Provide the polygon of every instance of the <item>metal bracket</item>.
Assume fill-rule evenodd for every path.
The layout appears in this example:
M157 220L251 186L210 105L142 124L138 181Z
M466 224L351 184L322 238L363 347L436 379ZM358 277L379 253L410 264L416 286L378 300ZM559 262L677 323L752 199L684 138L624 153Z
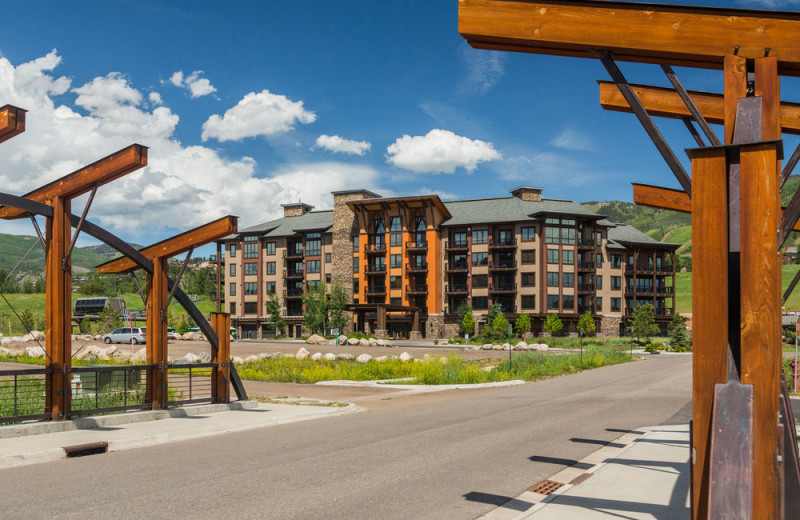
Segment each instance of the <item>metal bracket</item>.
M69 268L69 260L70 258L78 237L91 205L98 188L98 184L96 182L93 186L88 199L77 226L66 255L62 260L62 264L61 267L62 271L67 272Z
M173 297L176 291L179 286L181 280L193 252L194 247L191 247L188 251L181 268L174 282L164 307L161 311L160 316L162 322L166 322L166 316L168 308Z
M600 59L607 71L658 150L672 171L681 186L691 199L691 179L648 113L608 51L593 50L589 53Z

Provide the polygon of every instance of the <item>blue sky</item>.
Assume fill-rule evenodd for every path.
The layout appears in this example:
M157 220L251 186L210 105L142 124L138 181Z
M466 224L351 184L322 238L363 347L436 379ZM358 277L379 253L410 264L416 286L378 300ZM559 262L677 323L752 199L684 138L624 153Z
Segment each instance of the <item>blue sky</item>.
M631 200L630 181L678 186L633 115L602 111L595 81L608 76L597 60L480 51L469 48L457 33L457 1L321 1L203 2L117 1L47 2L31 0L3 6L7 22L0 44L0 104L11 103L30 110L27 133L3 144L5 163L0 178L8 192L21 194L134 142L150 146L150 167L101 189L89 217L126 239L146 244L228 214L239 215L242 228L281 215L280 204L300 199L322 209L331 207L329 191L364 187L385 195L437 193L445 199L502 196L518 184L542 186L545 196L578 200ZM675 69L688 88L721 92L722 79L719 71ZM686 163L682 149L695 146L681 122L657 120L679 157ZM631 82L668 85L658 66L620 64ZM701 2L706 5L796 10L798 0ZM783 80L783 99L795 101L796 80ZM0 232L31 234L23 223L0 225ZM788 154L797 142L786 141Z

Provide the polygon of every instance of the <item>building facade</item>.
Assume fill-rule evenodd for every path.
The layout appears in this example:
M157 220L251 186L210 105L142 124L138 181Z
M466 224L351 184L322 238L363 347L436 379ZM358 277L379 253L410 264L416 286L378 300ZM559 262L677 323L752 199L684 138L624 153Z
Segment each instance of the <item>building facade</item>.
M491 305L499 303L511 323L523 312L531 317L532 333L541 333L547 314L557 313L564 323L566 332L575 332L579 315L589 310L595 318L599 335L625 334L625 320L637 306L648 302L654 306L657 320L664 328L672 317L675 301L674 286L675 244L660 243L628 225L615 224L572 201L542 198L540 188L518 187L507 197L442 202L437 195L385 198L365 190L333 192L333 210L317 211L303 203L283 205L285 217L246 229L222 241L225 306L243 337L265 337L276 333L269 323L267 303L271 300L279 303L290 336L303 336L303 293L321 282L342 284L350 300L348 318L351 328L381 336L442 338L458 333L457 309L464 303L471 305L480 328Z

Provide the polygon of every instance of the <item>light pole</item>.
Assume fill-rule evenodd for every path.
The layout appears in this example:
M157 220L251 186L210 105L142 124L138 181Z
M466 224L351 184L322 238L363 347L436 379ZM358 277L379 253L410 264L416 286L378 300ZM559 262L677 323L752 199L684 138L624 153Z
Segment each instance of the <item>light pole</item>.
M579 331L579 340L580 358L580 362L582 368L582 341L583 333L582 328L579 328L578 333Z
M630 355L632 359L632 349L634 333L634 327L632 324L631 329L630 350Z

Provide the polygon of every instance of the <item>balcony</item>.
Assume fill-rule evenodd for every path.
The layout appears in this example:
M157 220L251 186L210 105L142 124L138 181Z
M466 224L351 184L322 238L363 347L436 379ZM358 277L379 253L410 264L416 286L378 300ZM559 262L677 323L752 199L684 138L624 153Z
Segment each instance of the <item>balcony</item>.
M415 285L407 285L405 290L406 294L413 295L419 295L428 293L428 286L425 284L417 284Z
M515 261L505 262L500 262L490 263L489 268L490 271L509 271L516 270L517 266Z
M511 294L516 293L517 289L516 287L516 283L507 283L505 284L490 284L489 293L498 294Z
M664 286L660 287L657 287L656 292L657 290L657 294L662 295L672 295L673 293L673 287L669 287Z
M594 262L590 262L580 261L577 263L577 267L579 271L595 271L596 267Z
M578 247L582 249L594 249L595 245L595 241L591 238L579 238L577 242Z
M285 298L302 298L303 294L303 289L301 288L295 288L291 289L285 289L283 292Z
M421 242L406 242L406 249L410 251L426 251L428 248L428 244L426 240Z
M289 279L298 278L303 279L304 275L302 270L299 271L295 270L290 270L284 269L283 274L284 278Z
M386 296L386 286L367 286L365 293L368 296Z
M582 314L588 310L591 314L594 314L595 310L593 306L583 306L579 305L578 307L578 311L581 315Z
M406 268L406 272L410 274L427 273L428 269L428 263L409 263Z
M283 251L283 258L288 259L301 259L304 255L303 251L302 249L296 250L288 250L288 249Z
M385 243L380 244L364 244L364 252L369 255L386 255L387 247Z
M466 284L460 285L462 284L454 284L452 285L448 284L445 289L446 294L468 294L468 287Z
M468 245L467 241L452 241L448 240L445 245L446 251L453 251L466 250L468 249Z
M494 238L490 238L489 243L489 249L511 249L517 246L515 238L507 239L499 239L495 240Z
M367 265L366 268L367 275L385 275L387 269L385 264L381 264L379 265Z
M579 283L577 288L579 292L594 292L594 284Z
M468 271L468 266L467 262L451 263L449 262L445 264L445 272L450 273L457 273L462 272L464 273Z
M661 265L642 265L632 266L634 271L638 274L661 275L671 275L673 272L672 266L668 266L663 264Z

